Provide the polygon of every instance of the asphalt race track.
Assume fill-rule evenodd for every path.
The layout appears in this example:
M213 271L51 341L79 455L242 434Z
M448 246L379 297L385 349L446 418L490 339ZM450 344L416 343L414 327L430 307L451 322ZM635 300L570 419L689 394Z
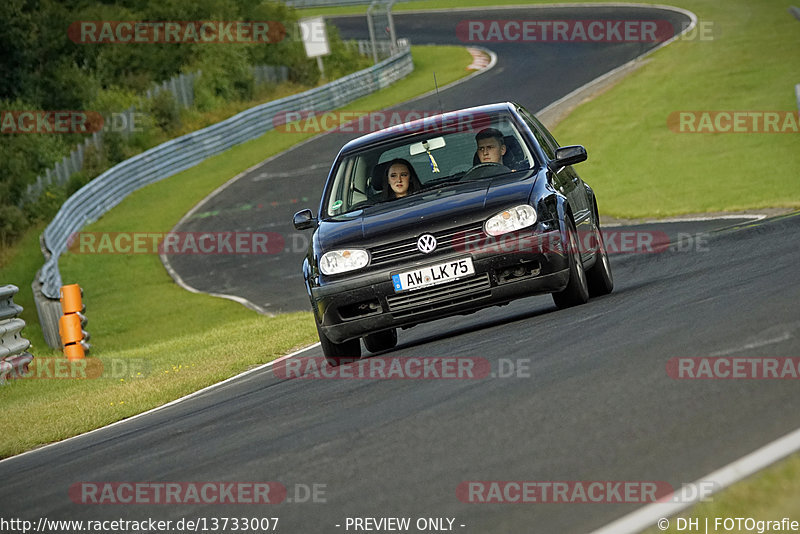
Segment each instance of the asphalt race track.
M611 254L616 290L581 307L557 311L549 297L533 297L471 315L426 324L401 332L398 348L381 356L404 358L477 358L491 366L491 374L475 379L426 380L286 379L264 368L147 415L1 462L0 503L23 519L172 520L223 517L280 517L277 531L287 533L345 533L347 517L450 518L455 531L470 533L586 533L638 508L640 504L577 503L479 504L460 501L457 489L469 481L662 481L678 488L800 427L799 394L793 380L696 380L671 378L666 367L672 358L725 356L759 358L796 356L800 350L800 286L796 282L800 251L800 214L759 221L690 222L666 233L683 241L657 250ZM182 230L245 229L285 232L297 204L288 202L270 210L232 209L256 198L292 199L285 194L307 194L305 205L315 207L326 169L313 166L331 159L342 138L328 134L275 160L235 183L203 209L220 211L217 216L191 219ZM278 482L288 489L288 499L278 504L75 505L68 491L82 482L149 482ZM262 263L201 265L215 291L236 293L276 309L306 309L297 255L283 254ZM441 96L453 108L459 90L477 100L493 93L537 109L548 101L518 87L497 86L491 71ZM523 75L512 63L514 50L497 48L504 76ZM586 81L575 74L551 100ZM193 286L203 281L173 261L173 265ZM317 499L306 499L305 489L317 484ZM299 356L322 356L318 346ZM378 357L348 366L353 372ZM606 70L626 59L620 56L604 66ZM297 184L308 182L309 193L300 193ZM424 100L413 104L423 110L433 103ZM396 17L401 36L406 17ZM260 286L260 295L245 292Z
M470 504L459 501L455 491L463 481L490 480L564 481L569 480L666 481L676 487L695 480L800 426L797 384L791 380L675 380L665 370L670 358L703 356L780 357L800 351L799 286L793 283L800 254L800 215L709 234L703 249L612 257L617 287L612 294L576 308L556 312L549 297L534 297L462 318L425 324L403 333L393 357L477 357L487 360L496 374L508 368L500 360L530 367L519 376L464 380L312 380L275 378L269 367L149 415L0 463L2 506L26 518L99 519L171 519L223 516L280 517L282 532L343 532L345 518L369 516L454 517L466 532L586 533L637 507L633 504ZM220 506L76 505L67 497L71 484L100 481L278 481L294 492L295 485L323 484L325 503ZM321 356L318 346L301 356Z

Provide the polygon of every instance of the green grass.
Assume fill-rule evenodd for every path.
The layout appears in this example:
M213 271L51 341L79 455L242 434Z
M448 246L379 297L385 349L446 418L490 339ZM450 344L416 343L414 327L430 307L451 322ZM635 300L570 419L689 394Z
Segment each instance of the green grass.
M715 518L751 517L757 521L778 521L782 518L787 517L800 522L800 454L794 454L788 458L731 487L711 496L709 501L696 506L689 511L670 518L670 528L664 531L654 527L645 531L645 534L690 532L686 529L678 531L676 518L698 519L701 532L705 532L704 526L707 518L709 525L709 532L714 532ZM742 529L725 530L720 527L716 532L728 532L732 534L746 531Z
M554 130L561 143L585 143L590 159L581 169L598 193L603 213L620 217L665 216L686 213L755 209L769 207L800 208L800 182L796 174L800 166L799 133L676 133L667 127L667 116L682 110L798 110L793 86L800 81L800 23L789 14L783 2L771 0L756 4L740 1L720 3L700 1L675 2L694 11L701 21L713 21L720 35L712 41L678 41L655 53L652 61L616 87L577 109Z
M590 159L577 168L598 193L601 213L616 217L661 217L690 213L756 209L770 207L800 208L800 181L796 177L800 165L799 134L785 133L701 134L675 133L667 125L667 118L675 111L739 110L746 111L798 111L793 87L800 81L800 23L786 11L789 4L780 0L753 2L749 0L677 0L666 3L693 11L702 23L711 23L711 40L680 40L651 55L652 60L618 85L581 106L555 128L554 134L561 144L584 144ZM421 2L396 3L394 11L496 5L488 0L437 0ZM364 5L345 8L305 10L303 17L314 12L324 14L364 13ZM520 1L515 4L552 3L548 0Z
M83 380L15 380L0 389L0 404L9 413L26 414L22 417L4 417L0 422L0 456L4 457L91 430L157 406L318 340L311 313L284 314L272 318L260 316L232 301L187 292L176 285L164 270L157 255L83 255L67 253L61 257L60 268L64 283L79 283L83 288L93 348L90 356L103 362L105 371L130 361L145 369L141 377L124 375ZM95 232L168 232L182 216L220 184L268 157L281 152L313 134L289 134L274 131L229 150L175 176L139 190L85 230ZM413 47L415 71L392 87L356 101L343 110L377 110L429 91L434 68L441 85L471 73L465 69L473 59L462 47ZM42 362L58 353L46 347L41 334L30 289L34 273L42 265L37 229L29 232L10 252L4 251L5 264L0 270L0 280L20 286L21 291L14 300L25 307L23 316L29 325L23 333L33 342L32 354Z

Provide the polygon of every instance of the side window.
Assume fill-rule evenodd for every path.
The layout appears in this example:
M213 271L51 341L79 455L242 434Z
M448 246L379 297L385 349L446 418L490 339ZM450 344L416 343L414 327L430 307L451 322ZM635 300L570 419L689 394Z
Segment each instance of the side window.
M367 200L366 188L368 164L366 162L365 158L359 156L356 158L356 162L351 179L348 206L352 208L355 205L366 202Z
M328 216L334 216L347 210L344 204L346 191L348 190L353 170L353 158L346 158L340 165L337 172L336 177L332 186L327 208Z
M536 118L531 115L524 109L520 109L524 119L536 138L538 142L549 158L552 159L555 157L555 151L558 145L554 138L546 130Z

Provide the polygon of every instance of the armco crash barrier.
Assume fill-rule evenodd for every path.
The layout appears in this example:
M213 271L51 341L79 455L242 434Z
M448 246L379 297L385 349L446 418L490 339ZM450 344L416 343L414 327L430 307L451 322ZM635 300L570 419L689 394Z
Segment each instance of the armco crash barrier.
M27 373L28 365L34 357L26 351L30 346L30 341L23 338L21 332L25 325L25 321L17 317L24 309L13 302L13 296L18 292L18 288L13 285L0 286L0 384L4 384L9 374L18 375Z
M83 328L87 324L87 319L83 314L85 307L82 301L83 292L77 283L61 287L61 302L63 313L59 321L59 330L65 356L70 360L83 359L88 352L90 347L88 343L89 335Z
M40 243L45 260L32 285L45 341L53 348L60 348L57 330L58 313L54 313L53 302L59 298L59 289L62 284L58 264L59 257L66 250L69 236L97 219L119 203L130 193L142 187L174 175L232 147L260 136L274 127L272 119L280 113L295 110L326 111L338 108L356 99L386 87L414 71L409 43L403 40L403 45L397 54L371 67L344 77L317 88L254 107L219 123L164 143L120 163L106 171L70 196L45 230Z

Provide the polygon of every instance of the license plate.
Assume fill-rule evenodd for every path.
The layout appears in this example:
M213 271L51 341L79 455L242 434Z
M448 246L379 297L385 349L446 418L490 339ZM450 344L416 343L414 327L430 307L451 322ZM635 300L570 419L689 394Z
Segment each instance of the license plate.
M455 280L464 276L474 274L474 269L471 257L470 258L456 259L438 264L424 267L420 269L414 270L392 275L392 279L395 292L425 287Z

